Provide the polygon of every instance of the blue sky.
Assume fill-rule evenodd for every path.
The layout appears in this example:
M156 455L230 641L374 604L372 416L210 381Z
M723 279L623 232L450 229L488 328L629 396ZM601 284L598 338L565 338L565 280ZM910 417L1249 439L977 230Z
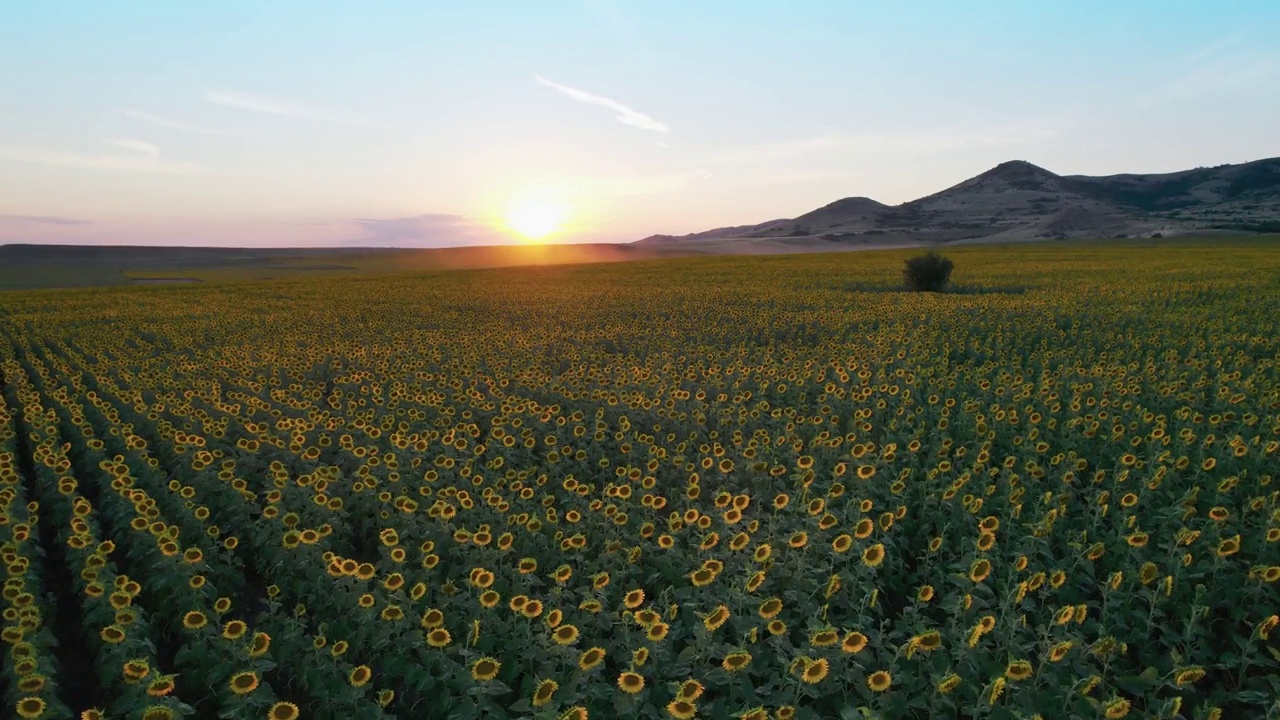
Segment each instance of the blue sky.
M257 245L450 245L514 241L503 221L513 205L535 203L563 211L562 241L629 241L655 232L680 233L797 215L841 197L863 195L894 204L934 192L1008 159L1025 159L1066 175L1167 171L1280 156L1280 2L1262 1L994 2L909 1L425 0L418 2L30 2L5 3L0 22L0 241Z

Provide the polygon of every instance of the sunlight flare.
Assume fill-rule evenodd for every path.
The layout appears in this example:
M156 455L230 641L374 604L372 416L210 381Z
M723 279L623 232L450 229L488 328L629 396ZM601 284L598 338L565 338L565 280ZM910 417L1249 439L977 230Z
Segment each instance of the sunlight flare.
M567 211L564 205L550 200L537 198L524 198L516 201L508 208L506 216L506 226L529 241L540 241L561 229L567 215Z

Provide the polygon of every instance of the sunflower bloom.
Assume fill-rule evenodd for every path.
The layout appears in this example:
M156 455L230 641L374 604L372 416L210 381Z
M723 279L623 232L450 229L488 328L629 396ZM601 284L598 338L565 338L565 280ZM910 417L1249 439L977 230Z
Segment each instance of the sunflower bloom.
M617 686L624 692L631 694L636 694L643 690L645 686L645 680L643 676L633 672L628 671L620 674L617 679Z
M892 683L892 675L887 671L881 670L872 673L867 679L868 687L875 692L883 692L889 689Z

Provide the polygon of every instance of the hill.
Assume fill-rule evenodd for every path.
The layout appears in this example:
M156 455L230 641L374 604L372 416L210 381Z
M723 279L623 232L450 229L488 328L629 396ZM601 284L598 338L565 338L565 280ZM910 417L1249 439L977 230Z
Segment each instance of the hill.
M892 207L864 197L844 198L793 219L711 230L682 236L656 235L638 242L649 245L710 244L723 248L730 239L814 238L814 245L829 247L834 243L887 245L990 240L1003 241L1046 239L1173 236L1219 232L1280 232L1280 157L1245 163L1158 174L1123 174L1107 176L1060 175L1021 159L1009 161L934 194Z

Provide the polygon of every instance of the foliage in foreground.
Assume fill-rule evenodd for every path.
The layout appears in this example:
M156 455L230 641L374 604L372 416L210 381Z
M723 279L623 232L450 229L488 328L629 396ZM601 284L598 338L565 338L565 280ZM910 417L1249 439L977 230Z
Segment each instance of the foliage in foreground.
M1027 292L921 297L842 291L848 276L881 277L902 260L897 254L701 260L308 283L6 295L0 310L0 559L5 565L1 667L6 717L63 717L97 706L110 718L529 718L1264 717L1280 696L1280 500L1274 480L1280 436L1280 296L1258 268L1280 268L1280 254L1266 247L1147 250L1057 247L960 251L979 286L1026 285Z

